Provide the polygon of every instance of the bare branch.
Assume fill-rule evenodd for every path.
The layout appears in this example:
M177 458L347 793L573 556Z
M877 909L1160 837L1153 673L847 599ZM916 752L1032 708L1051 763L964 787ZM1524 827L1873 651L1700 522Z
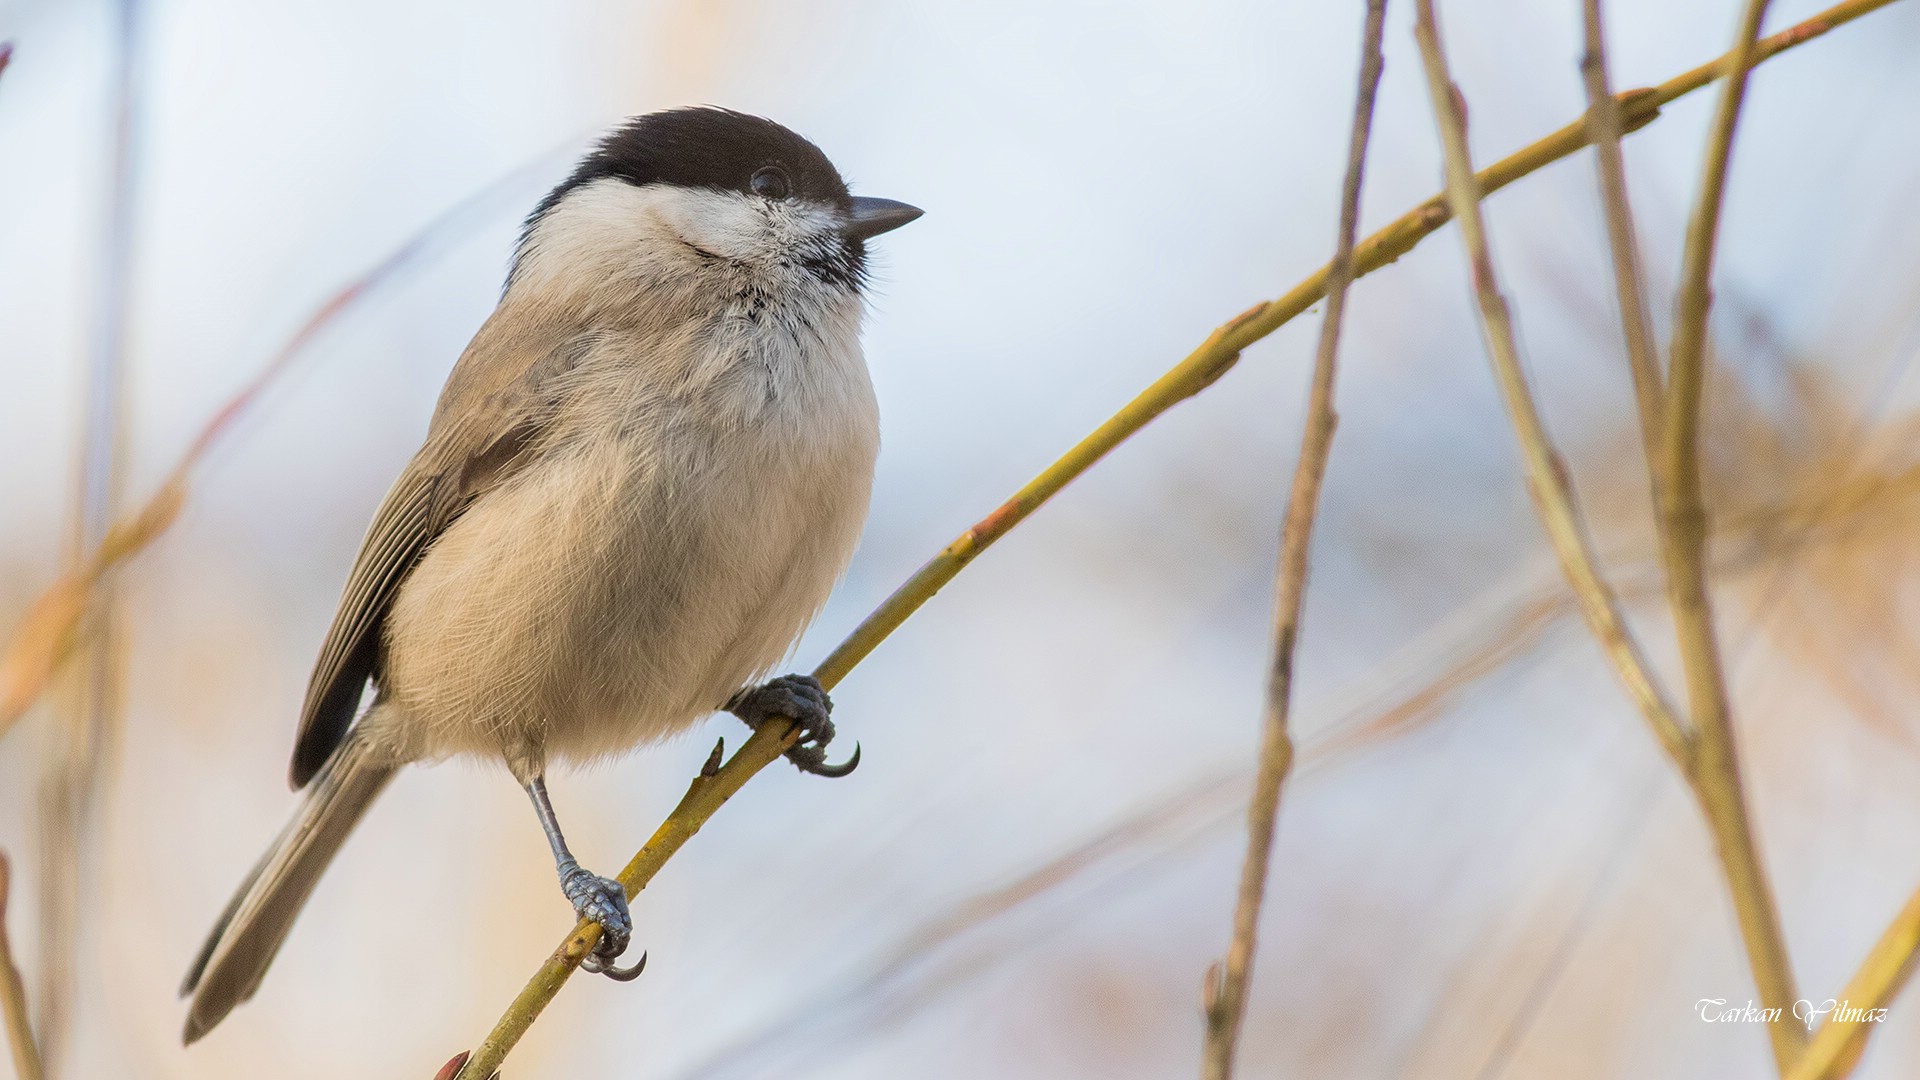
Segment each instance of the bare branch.
M1690 756L1686 733L1657 683L1609 585L1605 581L1571 489L1563 461L1545 429L1520 359L1506 302L1500 292L1479 207L1483 192L1471 167L1466 140L1465 106L1448 72L1431 0L1418 0L1416 30L1446 158L1448 196L1467 253L1488 351L1519 441L1527 483L1539 515L1592 633L1602 646L1619 677L1669 755L1685 768Z
M1248 809L1248 839L1228 951L1222 964L1207 977L1207 1024L1202 1073L1210 1080L1227 1080L1232 1075L1244 1017L1282 790L1293 761L1294 747L1289 727L1295 654L1300 628L1313 530L1337 421L1335 391L1337 350L1347 294L1355 274L1354 253L1365 159L1382 67L1385 0L1368 0L1354 113L1351 126L1335 252L1328 268L1327 305L1320 333L1302 441L1283 527L1275 590L1273 651L1256 778Z
M30 1025L24 984L12 954L6 923L6 918L11 881L10 865L4 853L0 853L0 1013L4 1013L4 1025L11 1049L16 1075L20 1080L43 1080L44 1072L35 1038Z
M1836 1011L1829 1016L1786 1075L1787 1080L1839 1080L1853 1071L1877 1022L1911 976L1920 942L1920 892L1915 893L1880 938L1834 1004Z
M1661 411L1664 388L1644 284L1641 261L1626 184L1621 142L1624 132L1621 109L1610 88L1600 0L1585 0L1585 51L1581 66L1589 101L1588 132L1594 147L1624 338L1640 419L1646 456L1656 493L1659 489Z
M100 791L117 755L123 723L124 637L112 578L98 579L72 638L77 655L69 678L58 693L38 778L37 910L39 1042L46 1068L58 1075L66 1056L79 971L82 869L95 852ZM136 167L141 0L114 0L111 9L111 39L103 184L101 188L81 392L82 413L61 564L68 572L85 564L104 539L124 505L131 417L127 397L138 174Z
M1660 431L1662 450L1656 471L1669 597L1687 683L1695 752L1691 784L1711 827L1763 1007L1780 1010L1768 1027L1777 1067L1784 1075L1806 1044L1805 1028L1791 1019L1791 1007L1799 997L1777 907L1753 833L1739 766L1724 672L1707 587L1707 530L1698 449L1707 320L1711 299L1709 283L1734 134L1767 0L1748 0L1705 154L1700 194L1689 225L1676 310L1666 407Z

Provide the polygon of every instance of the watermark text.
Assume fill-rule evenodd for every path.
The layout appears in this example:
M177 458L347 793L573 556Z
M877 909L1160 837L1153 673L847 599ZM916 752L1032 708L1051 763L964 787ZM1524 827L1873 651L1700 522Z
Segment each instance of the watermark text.
M1847 999L1831 999L1818 1003L1803 998L1792 1005L1792 1015L1811 1031L1819 1022L1860 1023L1879 1023L1885 1021L1888 1010L1884 1008L1865 1008L1852 1006ZM1695 1009L1703 1021L1715 1023L1775 1023L1783 1019L1783 1009L1776 1007L1763 1009L1750 1000L1742 1004L1730 1004L1728 1000L1702 998L1695 1003Z

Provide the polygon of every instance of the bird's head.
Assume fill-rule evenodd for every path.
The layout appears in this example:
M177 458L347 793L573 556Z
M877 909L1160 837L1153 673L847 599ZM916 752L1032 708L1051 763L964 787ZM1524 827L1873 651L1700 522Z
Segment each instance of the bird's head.
M773 121L719 108L685 108L639 116L612 132L538 205L525 224L508 287L576 289L639 277L653 284L721 278L767 287L821 288L857 295L866 277L866 240L917 219L920 209L892 200L853 196L831 161L812 143Z

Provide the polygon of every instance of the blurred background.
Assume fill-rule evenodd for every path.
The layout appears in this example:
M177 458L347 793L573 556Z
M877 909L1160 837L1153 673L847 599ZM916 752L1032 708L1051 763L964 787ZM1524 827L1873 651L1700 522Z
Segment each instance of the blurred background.
M294 807L284 772L307 672L372 508L419 440L443 376L496 297L517 221L595 132L631 113L706 101L773 116L821 144L860 192L915 202L927 217L883 241L867 343L887 433L871 523L851 574L794 659L808 668L904 577L1231 316L1320 266L1331 252L1361 21L1359 3L434 2L163 0L105 3L0 0L0 38L18 46L0 87L0 617L9 627L58 570L75 497L89 366L118 367L123 499L145 498L198 429L328 297L426 230L428 242L342 314L215 448L176 527L120 579L120 719L77 797L53 783L74 752L57 708L43 704L0 747L0 845L17 863L10 925L36 1007L59 1015L50 1055L60 1077L424 1077L479 1038L571 923L532 814L503 770L456 764L405 773L334 865L256 999L186 1052L174 988L219 908ZM836 690L838 721L867 757L854 778L827 784L776 765L715 818L635 905L648 973L631 986L576 979L508 1061L507 1076L1148 1078L1195 1073L1202 973L1225 946L1269 652L1270 580L1317 322L1306 317L1257 346L1231 375L1124 446L951 585ZM1248 1077L1741 1077L1770 1069L1763 1027L1702 1022L1696 1001L1755 997L1700 816L1571 613L1529 508L1470 305L1457 236L1449 229L1354 289L1344 341L1340 415L1298 665L1299 764L1285 801L1242 1060ZM1831 997L1920 878L1920 563L1920 214L1920 6L1899 3L1758 69L1738 143L1718 272L1708 465L1721 615L1754 810L1805 996ZM1489 224L1528 358L1605 550L1661 663L1671 665L1590 155L1580 154L1492 198ZM1442 5L1479 161L1503 155L1580 115L1578 4L1486 0ZM723 717L685 739L555 783L555 799L583 862L617 868L677 799L717 736L744 733ZM1441 166L1406 3L1394 2L1363 212L1369 231L1437 191ZM1695 93L1626 144L1631 184L1662 325L1713 96ZM1614 84L1652 85L1727 49L1737 4L1609 3ZM1897 1002L1858 1076L1904 1077L1920 1057L1920 1006ZM1814 0L1780 0L1769 30L1811 16Z

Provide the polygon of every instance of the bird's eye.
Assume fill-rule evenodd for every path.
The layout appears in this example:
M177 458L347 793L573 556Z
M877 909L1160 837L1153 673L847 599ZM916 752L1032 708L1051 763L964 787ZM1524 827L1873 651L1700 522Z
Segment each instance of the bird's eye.
M777 166L768 166L760 169L753 174L750 181L751 190L757 195L772 200L784 200L790 196L790 183L786 171Z

